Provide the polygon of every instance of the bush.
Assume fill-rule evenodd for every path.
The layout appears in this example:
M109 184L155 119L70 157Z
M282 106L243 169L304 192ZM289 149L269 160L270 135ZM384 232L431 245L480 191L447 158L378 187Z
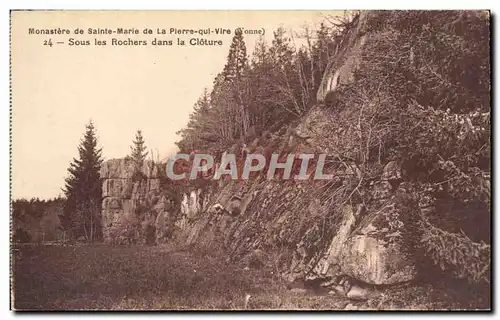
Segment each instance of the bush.
M464 233L458 234L448 232L438 228L423 220L422 225L423 234L421 242L427 255L431 257L433 263L439 266L442 271L451 270L455 277L461 279L465 279L472 283L476 283L484 281L490 283L490 278L491 250L490 246L483 242L478 243L474 242Z

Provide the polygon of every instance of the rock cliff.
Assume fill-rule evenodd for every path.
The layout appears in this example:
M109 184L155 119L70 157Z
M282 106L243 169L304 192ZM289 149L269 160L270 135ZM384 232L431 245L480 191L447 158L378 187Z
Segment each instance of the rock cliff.
M163 238L165 229L165 221L168 217L168 211L172 200L161 195L159 168L150 161L146 161L138 170L133 161L128 159L111 159L102 164L100 173L103 180L103 201L102 205L103 233L105 242L123 244L136 242L145 243L154 243Z
M383 28L369 30L367 24L374 12L362 12L352 23L328 65L317 94L317 103L297 124L281 133L255 139L249 146L250 152L265 153L267 146L273 146L273 151L293 153L327 153L331 160L324 169L335 177L327 181L271 181L260 175L243 183L239 181L214 181L199 185L168 186L161 168L149 162L144 164L139 178L135 179L133 163L122 159L110 160L103 164L101 175L103 179L103 220L105 241L117 243L137 242L144 243L162 243L173 237L180 239L186 244L217 243L236 261L258 261L258 265L270 268L288 280L327 278L344 275L375 285L391 285L414 280L417 275L415 248L416 216L426 204L413 201L414 184L410 181L397 157L388 157L387 147L373 136L382 137L393 129L385 123L379 127L367 128L365 119L376 116L366 113L376 105L385 106L377 92L339 111L335 104L336 92L343 87L356 88L356 76L363 62L363 57L380 39L390 37Z

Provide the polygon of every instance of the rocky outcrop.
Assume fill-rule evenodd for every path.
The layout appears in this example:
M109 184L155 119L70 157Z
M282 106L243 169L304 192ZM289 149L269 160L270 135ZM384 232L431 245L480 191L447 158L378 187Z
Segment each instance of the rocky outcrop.
M134 164L126 160L110 160L104 164L101 173L103 179L103 216L105 240L112 242L129 237L139 241L160 243L166 241L173 234L187 244L217 243L236 261L249 261L249 267L269 267L290 281L302 278L315 279L346 275L370 284L385 285L409 281L415 278L416 270L411 245L405 236L412 232L412 213L401 209L399 200L407 194L399 163L393 161L374 164L368 178L361 167L367 159L361 159L352 152L353 139L359 136L360 128L355 126L344 126L338 119L338 112L325 107L323 103L313 107L297 126L282 135L270 135L264 139L278 151L313 153L325 153L334 158L336 163L324 169L335 176L332 181L278 181L259 176L244 183L233 181L208 183L202 187L194 185L176 189L180 200L177 206L162 188L158 171L145 164L141 171L141 179L134 180ZM318 101L322 102L341 85L353 84L365 44L377 40L377 34L367 33L365 28L368 12L364 12L354 22L327 69L318 93ZM264 152L266 148L258 138L251 144L252 152ZM116 237L117 227L121 234Z
M174 207L171 200L161 192L159 178L145 167L145 179L136 182L127 171L131 164L126 160L110 160L104 165L101 173L107 186L103 203L104 240L113 243L126 243L130 241L141 243L163 243L171 237L175 226L176 236L185 238L187 244L216 241L228 251L234 260L250 260L255 251L268 253L261 259L270 266L276 267L290 281L304 277L312 279L345 274L367 283L378 284L393 284L412 280L416 274L412 256L404 247L404 235L408 226L404 225L393 199L399 189L393 189L390 182L399 181L400 173L395 164L389 163L373 191L385 205L375 211L360 205L354 208L346 203L340 211L330 207L332 203L322 199L325 194L317 192L318 186L311 182L306 184L261 180L251 181L244 184L238 182L216 183L204 189L197 189L184 193L179 207Z
M235 261L247 261L257 249L266 253L264 264L282 273L283 277L290 281L301 278L315 279L332 277L342 274L348 275L364 282L379 285L394 284L413 280L416 275L414 260L406 245L404 237L411 225L406 224L407 217L400 216L395 199L399 189L393 189L387 177L388 173L384 172L373 188L373 192L384 205L373 209L359 205L354 208L346 204L340 208L333 208L335 201L325 200L325 193L319 191L318 185L263 180L251 181L246 184L231 182L211 190L211 195L205 198L205 203L202 207L194 200L203 195L204 190L192 192L184 203L193 203L183 208L183 216L190 216L190 220L184 219L179 235L183 236L188 244L219 242ZM390 163L385 167L393 168L394 164ZM238 210L233 211L236 201ZM234 194L240 195L234 198Z
M160 239L165 230L164 222L166 218L171 200L161 195L159 168L150 161L145 161L141 167L137 169L135 163L128 159L111 159L102 164L100 173L103 181L103 193L102 212L104 241L111 243L153 243L157 241L157 234Z
M335 48L334 57L329 63L325 71L321 84L317 93L317 102L324 102L328 100L329 94L333 92L340 86L354 82L354 76L355 72L359 66L361 60L361 56L364 47L369 38L376 36L372 33L367 33L366 23L369 17L374 12L366 11L362 11L358 17L352 22L353 27L349 28L347 33L337 47Z
M345 206L341 224L338 231L333 238L324 256L317 264L310 276L315 277L330 277L342 273L367 283L380 285L394 284L413 280L416 276L415 261L406 237L412 232L409 217L404 217L398 209L395 197L398 192L407 192L401 188L393 189L393 186L401 181L401 172L396 163L391 162L386 165L382 177L374 184L373 193L374 199L384 204L377 210L373 210L368 215L366 206L359 205L355 211L351 206Z

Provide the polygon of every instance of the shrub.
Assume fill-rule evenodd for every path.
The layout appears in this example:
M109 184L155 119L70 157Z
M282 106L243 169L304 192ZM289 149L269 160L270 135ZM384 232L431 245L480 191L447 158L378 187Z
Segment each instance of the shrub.
M436 227L422 219L422 226L423 234L421 242L427 255L430 256L434 264L438 265L442 271L451 270L455 277L461 279L465 279L472 283L482 282L480 281L490 282L491 247L483 242L478 243L473 241L463 232L459 234L450 232Z

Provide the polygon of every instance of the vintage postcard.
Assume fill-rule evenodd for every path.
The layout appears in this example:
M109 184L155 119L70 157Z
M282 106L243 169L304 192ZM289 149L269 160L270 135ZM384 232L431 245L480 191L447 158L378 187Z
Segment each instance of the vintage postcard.
M51 310L434 310L491 310L491 144L490 11L25 11L11 11L11 309L18 311Z

